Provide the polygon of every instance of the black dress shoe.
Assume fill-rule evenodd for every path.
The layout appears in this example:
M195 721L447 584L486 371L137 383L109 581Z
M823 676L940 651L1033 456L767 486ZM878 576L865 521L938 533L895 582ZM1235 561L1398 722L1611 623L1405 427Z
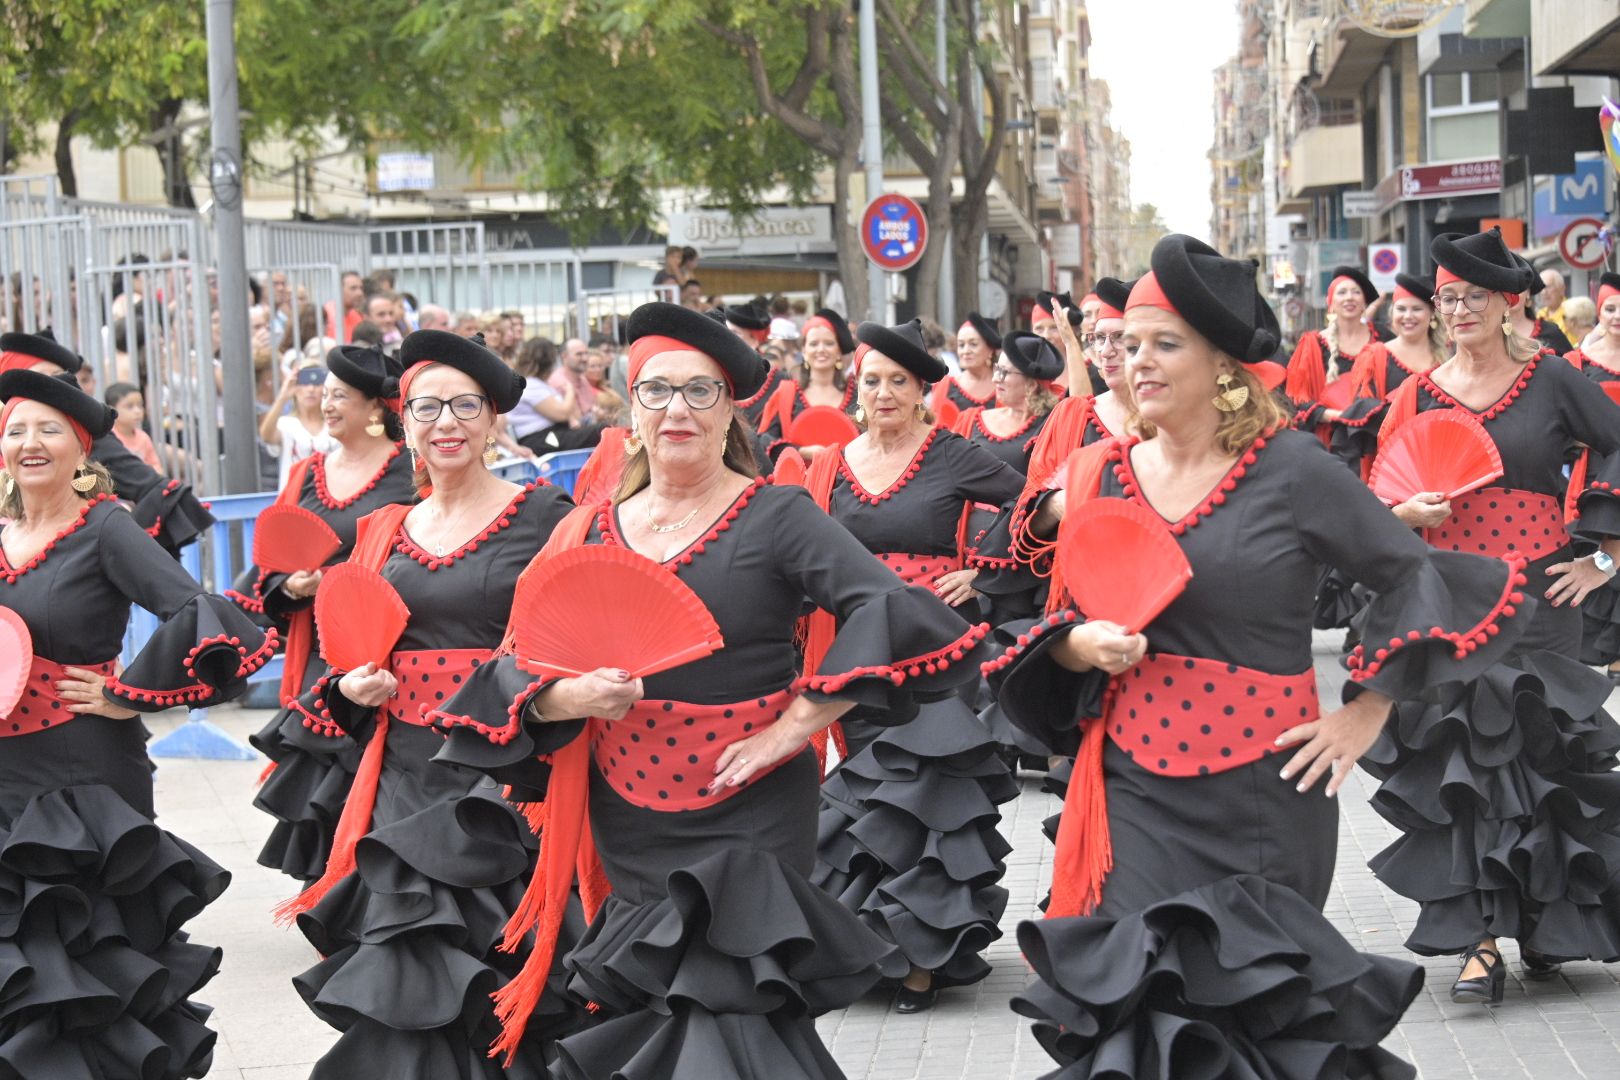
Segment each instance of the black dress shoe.
M901 1014L913 1014L927 1011L933 1007L938 995L938 990L933 986L923 990L910 989L902 984L896 991L893 1001L894 1010Z
M1531 950L1521 947L1521 959L1524 978L1536 981L1548 980L1558 975L1561 970L1561 962L1542 955Z
M1450 992L1451 999L1457 1003L1488 1004L1500 1004L1504 997L1506 972L1499 953L1491 948L1472 948L1463 953L1461 969L1466 970L1469 963L1477 958L1486 969L1486 975L1468 979L1459 976Z

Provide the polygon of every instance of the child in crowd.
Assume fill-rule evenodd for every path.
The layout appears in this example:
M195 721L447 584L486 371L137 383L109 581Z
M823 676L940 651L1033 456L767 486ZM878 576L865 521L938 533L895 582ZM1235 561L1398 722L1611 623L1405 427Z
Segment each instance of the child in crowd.
M144 427L145 412L143 396L137 386L126 382L117 382L108 388L104 397L105 403L115 410L116 416L113 432L125 448L158 473L165 472L153 440Z

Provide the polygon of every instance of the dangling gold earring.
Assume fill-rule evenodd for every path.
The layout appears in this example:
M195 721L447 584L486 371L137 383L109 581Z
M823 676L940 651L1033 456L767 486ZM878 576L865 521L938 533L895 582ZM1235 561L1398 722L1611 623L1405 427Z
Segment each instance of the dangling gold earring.
M493 465L498 460L500 455L496 445L496 441L493 435L486 436L486 448L483 454L483 459L486 466Z
M1212 402L1219 411L1230 413L1235 412L1243 408L1248 403L1250 391L1246 384L1231 388L1235 378L1229 373L1223 373L1216 380L1219 390Z
M927 408L924 402L920 401L915 404L914 413L917 420L922 421L926 421L927 417Z
M841 359L835 362L835 370L841 372L844 368L844 363Z
M858 404L855 409L853 418L856 423L863 425L867 422L867 415L863 405Z
M1505 338L1510 339L1513 337L1513 329L1510 312L1505 312L1503 317L1502 330Z
M16 487L16 481L9 471L0 472L0 498L10 499Z
M625 439L624 446L627 456L633 456L641 452L644 444L632 426L630 435Z
M386 433L386 429L383 423L381 414L373 417L370 423L366 426L365 430L368 435L374 438L382 437Z
M730 432L729 429L724 433L722 441L721 457L722 461L729 449L729 436Z
M78 467L74 479L70 482L73 489L80 494L87 494L94 490L98 482L98 478L89 468L87 464L81 463Z
M416 449L413 445L407 442L406 449L410 456L412 471L415 472L420 471L420 464Z

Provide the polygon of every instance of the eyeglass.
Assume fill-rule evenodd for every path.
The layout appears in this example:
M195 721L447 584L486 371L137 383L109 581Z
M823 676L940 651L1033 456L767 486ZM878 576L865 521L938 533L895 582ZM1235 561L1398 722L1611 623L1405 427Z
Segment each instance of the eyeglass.
M1010 366L998 365L992 369L991 376L993 381L998 381L1003 380L1015 374L1019 374L1016 368Z
M1434 305L1438 311L1444 314L1450 314L1454 312L1460 300L1469 312L1479 313L1484 310L1490 302L1491 292L1484 290L1473 290L1460 297L1455 294L1438 294L1433 297Z
M1099 348L1106 344L1115 349L1122 348L1125 335L1123 330L1109 334L1086 334L1081 338L1084 348Z
M456 419L470 421L480 416L486 403L489 399L483 395L467 392L448 399L433 397L415 397L406 402L407 409L414 420L423 423L430 423L439 419L445 406L449 406L452 414Z
M663 410L671 404L675 395L679 393L687 405L694 410L706 410L713 407L719 401L725 384L717 379L697 378L680 385L676 385L656 379L637 382L632 388L639 403L649 410Z

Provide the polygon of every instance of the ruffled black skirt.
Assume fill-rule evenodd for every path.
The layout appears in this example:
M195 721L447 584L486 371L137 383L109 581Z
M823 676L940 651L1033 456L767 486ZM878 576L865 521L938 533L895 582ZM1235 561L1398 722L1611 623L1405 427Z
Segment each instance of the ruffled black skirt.
M1312 1080L1334 1077L1405 1080L1416 1070L1378 1046L1422 987L1422 970L1413 964L1355 951L1310 902L1286 887L1249 874L1221 879L1118 918L1067 918L1019 924L1018 943L1040 981L1011 1003L1015 1011L1034 1020L1035 1037L1060 1066L1046 1080L1165 1080L1169 1078Z
M1422 911L1406 946L1423 955L1457 954L1486 937L1510 937L1526 948L1560 960L1620 960L1620 773L1612 772L1620 745L1620 727L1602 710L1611 688L1606 678L1562 655L1538 651L1498 664L1469 684L1442 688L1438 700L1398 702L1382 737L1361 764L1382 782L1372 801L1376 810L1404 834L1370 862L1382 883L1419 903Z
M1001 816L997 806L1016 797L1018 789L987 730L958 698L924 704L912 722L884 730L863 750L844 763L822 784L816 867L810 879L886 940L894 943L913 966L934 972L936 988L973 983L989 975L990 967L980 954L1001 935L998 923L1007 901L1007 891L999 885L1010 848L996 828Z
M254 797L254 805L276 819L258 857L259 864L306 883L317 880L325 870L338 820L359 764L362 748L349 736L324 737L307 727L302 712L291 708L279 710L261 730L248 738L251 744L275 763ZM325 664L316 656L310 657L305 690L327 671Z
M1620 584L1611 580L1607 585L1593 591L1582 602L1579 609L1582 617L1582 639L1580 659L1583 664L1606 667L1620 660Z
M33 795L0 832L0 1076L60 1080L168 1080L205 1075L211 1064L216 1035L204 1025L211 1009L187 1000L219 970L221 950L189 942L181 927L225 890L230 875L192 846L161 829L107 785L81 784Z
M519 903L536 861L536 844L527 824L505 801L495 783L468 770L428 760L444 740L431 730L397 723L390 728L372 829L356 846L357 869L298 919L299 928L325 959L293 979L295 987L313 1011L343 1034L310 1074L314 1079L383 1076L413 1080L544 1077L552 1041L582 1025L585 1010L565 990L560 958L583 931L582 918L565 925L552 978L511 1067L487 1056L499 1031L490 995L519 972L528 947L509 954L497 950L506 922Z

